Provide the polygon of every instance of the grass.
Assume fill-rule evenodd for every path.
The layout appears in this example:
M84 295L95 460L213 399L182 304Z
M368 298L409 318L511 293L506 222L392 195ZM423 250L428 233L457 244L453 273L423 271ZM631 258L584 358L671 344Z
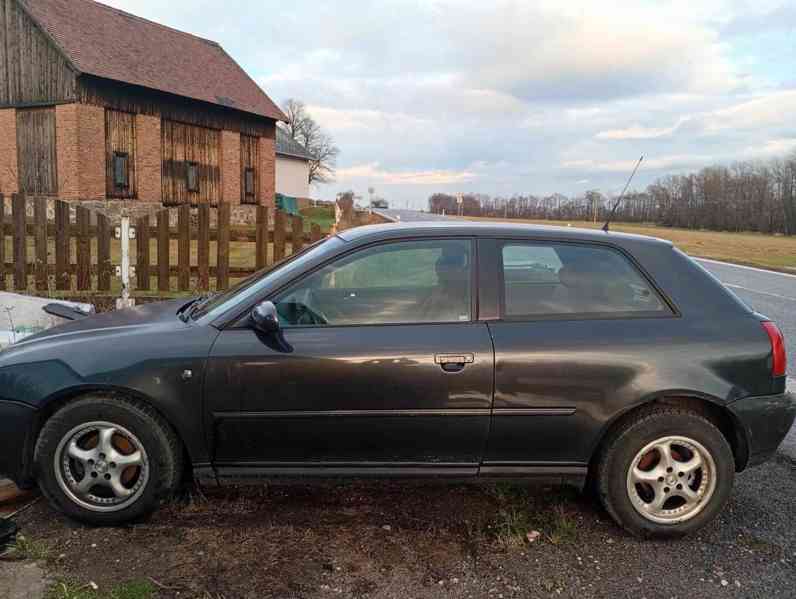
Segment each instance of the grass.
M18 535L12 551L22 559L29 559L37 561L45 560L49 558L51 553L50 548L43 542L30 539L22 535Z
M318 206L302 209L300 213L304 220L304 224L305 232L309 232L313 224L318 224L324 234L328 233L335 222L335 210L333 206Z
M556 545L574 543L577 537L577 523L567 507L569 499L563 490L550 496L552 500L537 510L533 509L526 487L507 483L497 483L492 489L492 494L500 506L497 519L491 528L495 531L495 542L503 549L510 550L522 548L529 543L529 533L537 532L541 535L535 543L543 541Z
M70 581L60 581L53 585L47 594L46 599L149 599L154 596L156 589L154 585L148 581L135 580L120 584L108 589L97 588L92 583L81 584Z
M611 230L621 232L652 236L672 241L679 249L693 256L718 260L785 272L796 272L796 236L770 235L755 233L742 233L707 231L664 227L652 224L612 223ZM507 222L540 224L589 228L600 228L602 224L583 221L558 221L511 219ZM470 220L505 222L507 219L466 217Z

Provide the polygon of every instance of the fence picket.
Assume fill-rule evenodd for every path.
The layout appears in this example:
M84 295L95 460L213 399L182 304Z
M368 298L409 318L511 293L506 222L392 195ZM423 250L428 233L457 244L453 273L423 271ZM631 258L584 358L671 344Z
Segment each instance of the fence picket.
M136 267L137 289L142 290L150 290L150 215L147 214L140 217L137 222L136 231L136 250L137 260Z
M181 291L186 291L190 289L190 226L191 210L190 205L184 204L179 207L178 212L178 230L179 234L178 247L178 264L179 268L178 283L178 289Z
M0 193L0 290L5 290L6 288L5 248L5 198L4 194Z
M268 208L258 204L256 216L256 241L255 252L256 256L255 265L256 269L259 270L265 267L267 263L268 241Z
M285 256L285 213L279 210L275 210L274 219L273 250L273 262L275 263L281 261Z
M90 210L79 205L76 209L76 220L78 229L77 242L77 289L82 291L91 289L91 247L90 224Z
M314 243L320 240L322 236L320 225L317 223L313 223L311 226L311 242Z
M198 256L198 288L206 292L209 288L209 281L210 263L209 259L210 251L210 206L207 204L201 204L198 209L198 240L197 244Z
M291 220L292 227L291 236L291 254L295 254L302 249L304 241L304 224L303 219L299 216L293 216Z
M217 221L218 230L217 251L216 288L220 290L225 289L229 286L229 272L230 268L229 259L230 233L230 220L231 212L229 203L221 203L218 208Z
M70 242L69 238L70 220L70 215L69 204L56 199L55 204L55 286L56 290L71 290L71 277L68 270L70 262Z
M110 291L111 287L111 256L110 252L111 234L110 221L106 215L99 213L97 215L97 287L98 291Z
M162 210L157 213L157 249L158 271L158 290L168 292L170 289L170 246L169 223L169 210Z
M47 202L46 198L40 197L34 200L34 231L35 267L35 284L37 291L48 291L48 262L47 239Z
M14 286L16 290L27 290L27 249L26 226L26 199L24 195L16 194L12 194L12 222L14 223L13 242L14 270Z

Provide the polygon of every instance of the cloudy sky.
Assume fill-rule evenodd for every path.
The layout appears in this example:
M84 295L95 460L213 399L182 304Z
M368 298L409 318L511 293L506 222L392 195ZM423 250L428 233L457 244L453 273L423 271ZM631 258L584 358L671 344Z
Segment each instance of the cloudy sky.
M728 1L714 0L612 2L395 0L311 1L123 0L105 0L108 4L220 42L277 103L293 96L304 101L341 148L336 182L317 189L317 197L333 198L337 191L351 189L364 194L370 185L395 205L421 207L433 191L469 191L498 195L562 192L574 195L590 188L616 194L641 153L647 157L635 185L641 187L662 174L692 170L708 164L782 156L796 150L796 2L773 0Z

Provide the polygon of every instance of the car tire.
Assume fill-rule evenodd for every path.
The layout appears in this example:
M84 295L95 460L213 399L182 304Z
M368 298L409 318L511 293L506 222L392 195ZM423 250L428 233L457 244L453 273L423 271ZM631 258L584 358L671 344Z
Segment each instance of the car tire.
M172 495L179 484L183 466L183 453L179 439L171 427L152 407L141 401L114 395L90 395L71 401L56 412L45 422L37 440L34 457L37 479L42 492L56 509L73 518L92 525L116 525L136 520L152 512L162 500Z
M720 430L704 415L685 409L667 406L656 406L641 411L622 422L609 434L597 465L596 484L599 497L606 510L618 524L635 536L644 537L673 538L693 533L712 521L722 510L730 496L734 481L735 463L731 447Z

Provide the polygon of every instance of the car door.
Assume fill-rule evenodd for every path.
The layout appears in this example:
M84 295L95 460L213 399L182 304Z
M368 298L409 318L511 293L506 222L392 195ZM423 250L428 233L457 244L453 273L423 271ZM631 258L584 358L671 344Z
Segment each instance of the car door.
M211 352L206 383L206 401L211 411L214 460L220 475L246 471L269 475L282 470L326 473L335 468L351 471L411 472L413 468L433 468L456 475L475 473L485 446L489 427L493 385L493 349L487 326L474 318L474 243L468 239L430 239L388 242L354 250L303 276L272 297L282 326L279 334L265 336L245 323L222 331Z
M499 291L493 300L499 307L489 325L496 352L495 400L493 422L482 473L526 470L536 472L552 468L560 473L583 474L603 424L627 405L654 372L650 365L657 348L668 348L673 328L662 320L675 317L669 305L631 258L618 248L599 244L525 240L489 240L482 243L478 254L491 257L499 267L488 273L482 269L483 289L493 287Z

